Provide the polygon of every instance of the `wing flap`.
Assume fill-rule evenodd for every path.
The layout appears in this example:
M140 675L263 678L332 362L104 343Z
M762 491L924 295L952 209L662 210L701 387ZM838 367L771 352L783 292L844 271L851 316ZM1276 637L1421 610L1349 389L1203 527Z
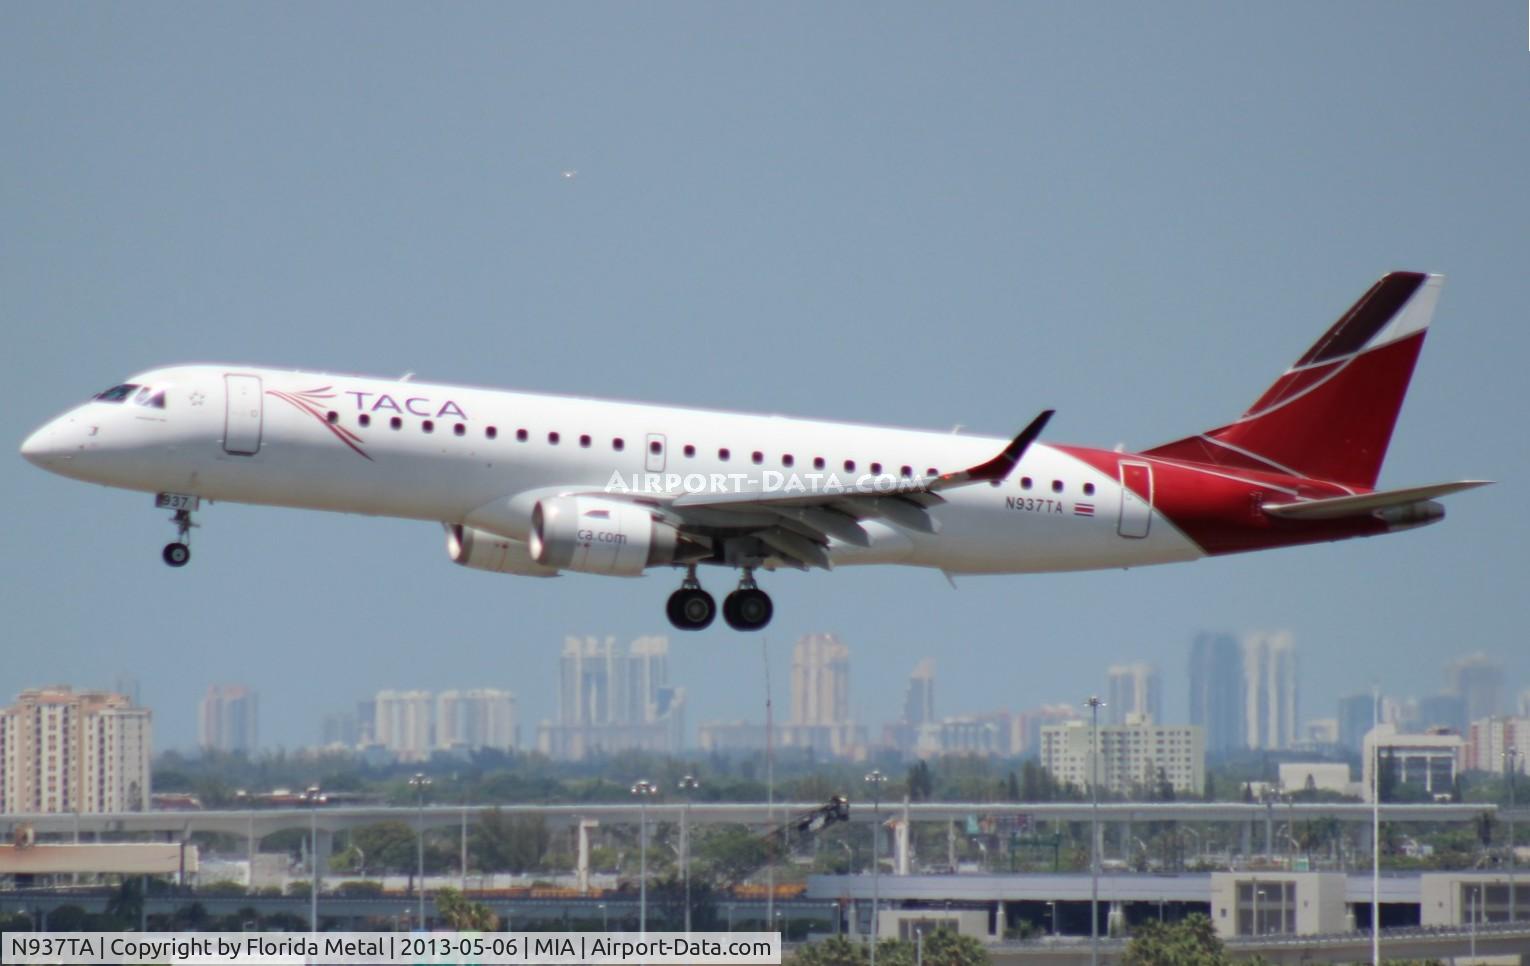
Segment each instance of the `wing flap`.
M1262 509L1267 514L1281 519L1304 520L1325 520L1368 515L1376 511L1404 506L1488 485L1493 481L1468 480L1441 483L1348 496L1281 504L1265 504Z

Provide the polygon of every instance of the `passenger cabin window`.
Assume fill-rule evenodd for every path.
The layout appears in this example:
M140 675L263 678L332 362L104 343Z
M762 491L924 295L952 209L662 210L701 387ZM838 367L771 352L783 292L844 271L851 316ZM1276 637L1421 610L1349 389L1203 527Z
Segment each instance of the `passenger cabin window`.
M401 417L395 416L390 418L390 427L395 430L401 429L402 425L402 421Z
M1053 493L1059 493L1063 492L1064 485L1061 480L1053 480L1051 486Z
M122 384L96 394L94 400L113 403L121 403L140 387L135 384Z
M856 468L856 464L854 460L850 460L846 459L843 464L845 472L854 472Z
M794 465L794 457L790 454L784 454L782 457L782 465L789 468Z
M931 477L935 477L939 475L938 468L931 467L926 469L926 475Z
M650 453L657 455L663 452L663 444L656 440L649 443L649 449Z
M823 470L826 466L826 462L824 458L820 456L821 457L815 457L813 461L813 465L816 470Z
M763 463L763 453L760 451L754 451L752 454L752 462L757 465Z
M591 444L591 437L587 434L582 434L579 438L579 443L582 448L588 448Z
M881 475L882 471L882 464L879 462L872 462L870 465L870 471L872 475Z
M1033 480L1028 476L1022 476L1020 480L1020 487L1025 490L1030 490L1033 485Z
M623 438L613 438L612 443L613 450L620 452L624 450L625 444Z
M727 461L730 459L731 453L728 448L720 448L718 451L718 458L722 461Z
M1083 486L1083 493L1090 496L1094 495L1096 489L1094 483L1085 483Z
M550 431L547 436L548 443L552 445L557 445L560 440L560 433L556 431Z
M901 476L907 478L912 477L913 473L912 467L908 465L903 465L900 470Z
M696 449L694 445L686 444L683 449L684 456L689 458L694 457L696 453Z
M335 424L339 422L339 413L334 411L328 411L326 418L328 423Z
M432 420L427 419L422 421L421 426L423 432L428 433L432 433L434 429L434 424Z
M526 442L529 437L528 431L525 429L518 429L516 433L516 439L520 442Z
M497 428L491 425L486 427L485 432L486 438L491 439L495 439L497 436Z
M365 427L370 426L370 415L365 413L359 414L358 421L360 426Z
M456 423L453 428L453 431L455 435L460 437L465 435L466 427L461 423Z

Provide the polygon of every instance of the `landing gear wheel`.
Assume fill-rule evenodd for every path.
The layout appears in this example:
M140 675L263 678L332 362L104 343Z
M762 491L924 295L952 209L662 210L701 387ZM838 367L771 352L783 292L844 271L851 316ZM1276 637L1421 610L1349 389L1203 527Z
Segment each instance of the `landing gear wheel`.
M164 546L161 557L167 565L176 568L184 567L191 559L190 540L191 530L199 525L193 521L191 509L185 508L185 501L190 501L192 505L196 506L196 498L182 495L166 494L158 494L157 505L164 506L170 500L177 501L169 505L179 505L171 519L177 530L177 540Z
M712 623L716 616L717 608L714 598L707 592L699 588L682 587L671 595L666 606L667 614L672 625L680 630L697 631L704 629Z
M724 602L723 611L725 621L735 630L744 631L756 631L765 627L770 621L773 615L773 605L768 594L756 587L742 587L728 595Z

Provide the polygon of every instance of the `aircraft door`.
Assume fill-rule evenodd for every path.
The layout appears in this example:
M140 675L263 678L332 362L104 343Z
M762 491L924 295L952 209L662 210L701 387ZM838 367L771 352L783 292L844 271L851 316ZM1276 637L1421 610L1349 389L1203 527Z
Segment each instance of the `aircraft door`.
M1119 535L1126 538L1144 538L1148 536L1150 526L1153 501L1153 479L1151 465L1143 462L1131 462L1122 460L1118 464L1121 487L1121 502L1118 529Z
M665 470L666 462L666 437L662 434L651 434L647 434L645 453L645 471L652 473L661 473Z
M259 452L262 440L263 418L263 398L261 377L239 374L225 374L226 398L225 430L223 448L228 453L236 455L254 455Z

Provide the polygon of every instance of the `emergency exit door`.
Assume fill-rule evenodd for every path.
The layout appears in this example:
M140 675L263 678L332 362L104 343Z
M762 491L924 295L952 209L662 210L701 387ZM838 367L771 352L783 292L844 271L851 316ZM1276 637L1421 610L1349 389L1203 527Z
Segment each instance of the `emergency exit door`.
M236 374L225 374L226 410L223 448L228 453L236 455L256 455L261 447L263 422L262 382L259 376Z
M1144 538L1148 536L1151 520L1153 500L1153 478L1151 465L1143 462L1120 461L1118 465L1121 488L1121 499L1118 532L1120 536L1128 538Z

